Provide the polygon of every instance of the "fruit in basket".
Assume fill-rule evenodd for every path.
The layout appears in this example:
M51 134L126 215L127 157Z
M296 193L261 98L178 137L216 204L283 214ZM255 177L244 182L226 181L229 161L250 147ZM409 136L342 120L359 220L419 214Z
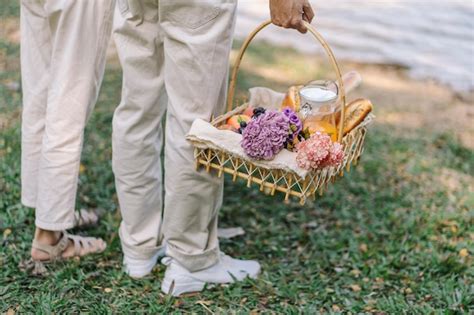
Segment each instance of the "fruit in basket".
M373 105L369 100L365 99L358 99L353 101L347 105L345 110L344 129L344 136L360 124L367 116L373 109ZM339 127L340 115L340 111L336 117Z
M305 134L306 139L317 132L320 132L326 134L328 134L333 142L336 142L338 137L337 130L335 126L330 123L326 121L316 120L306 120L303 125L303 131Z
M239 133L242 134L244 129L247 127L247 122L243 121L241 121L240 124L240 128L238 130Z
M228 124L224 124L217 127L219 128L217 129L222 130L227 130L235 132L239 132L237 131L239 130L234 127Z
M249 116L245 115L233 115L228 119L226 123L231 126L233 127L237 130L241 127L240 123L243 122L244 122L248 123L251 119Z
M266 111L266 109L262 107L258 107L253 110L253 114L252 118L256 118L262 114L264 114Z
M254 115L254 107L250 106L249 106L244 110L243 115L245 115L251 117Z
M291 86L288 90L286 95L282 102L281 106L281 110L282 110L287 107L296 112L300 111L300 97L299 92L303 85L298 85L300 86Z

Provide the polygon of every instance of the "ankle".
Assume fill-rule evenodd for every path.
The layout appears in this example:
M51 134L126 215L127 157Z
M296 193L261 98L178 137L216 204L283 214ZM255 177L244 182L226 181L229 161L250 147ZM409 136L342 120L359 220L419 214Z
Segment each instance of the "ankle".
M34 235L35 240L43 244L50 245L54 245L58 242L62 232L56 231L45 230L37 227L35 231L35 237Z

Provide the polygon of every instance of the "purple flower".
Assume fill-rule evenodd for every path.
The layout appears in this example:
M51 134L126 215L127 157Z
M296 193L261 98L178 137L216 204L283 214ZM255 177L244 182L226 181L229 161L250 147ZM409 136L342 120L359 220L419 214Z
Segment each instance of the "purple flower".
M290 130L289 118L287 116L280 112L272 110L267 110L265 113L250 121L247 125L242 134L242 140L241 145L247 155L255 159L259 159L270 160L283 149L286 141L287 141Z
M290 133L288 136L288 142L292 142L297 135L301 132L303 128L303 124L301 120L297 114L290 108L286 107L283 111L282 113L287 117L288 117L290 125Z

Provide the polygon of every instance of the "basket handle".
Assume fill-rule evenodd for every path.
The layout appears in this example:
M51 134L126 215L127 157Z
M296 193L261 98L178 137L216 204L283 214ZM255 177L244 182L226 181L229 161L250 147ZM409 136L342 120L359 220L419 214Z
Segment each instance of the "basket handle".
M342 142L345 114L346 102L346 98L344 86L340 69L334 54L326 41L312 25L305 21L302 21L308 30L313 36L322 46L327 54L336 73L339 87L339 100L342 105L341 114L341 122L338 134L338 142ZM227 113L233 109L233 105L235 90L237 76L243 56L251 42L257 34L271 23L271 20L267 20L258 26L255 30L250 33L242 45L233 68L227 99Z

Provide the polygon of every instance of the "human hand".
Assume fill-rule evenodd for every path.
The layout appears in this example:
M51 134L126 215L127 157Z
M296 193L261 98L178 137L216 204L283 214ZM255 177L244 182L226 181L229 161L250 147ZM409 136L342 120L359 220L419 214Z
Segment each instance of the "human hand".
M314 17L314 13L312 8L308 0L270 0L270 10L272 23L278 26L286 28L291 28L296 29L302 33L306 33L308 29L304 26L303 21L310 23Z

